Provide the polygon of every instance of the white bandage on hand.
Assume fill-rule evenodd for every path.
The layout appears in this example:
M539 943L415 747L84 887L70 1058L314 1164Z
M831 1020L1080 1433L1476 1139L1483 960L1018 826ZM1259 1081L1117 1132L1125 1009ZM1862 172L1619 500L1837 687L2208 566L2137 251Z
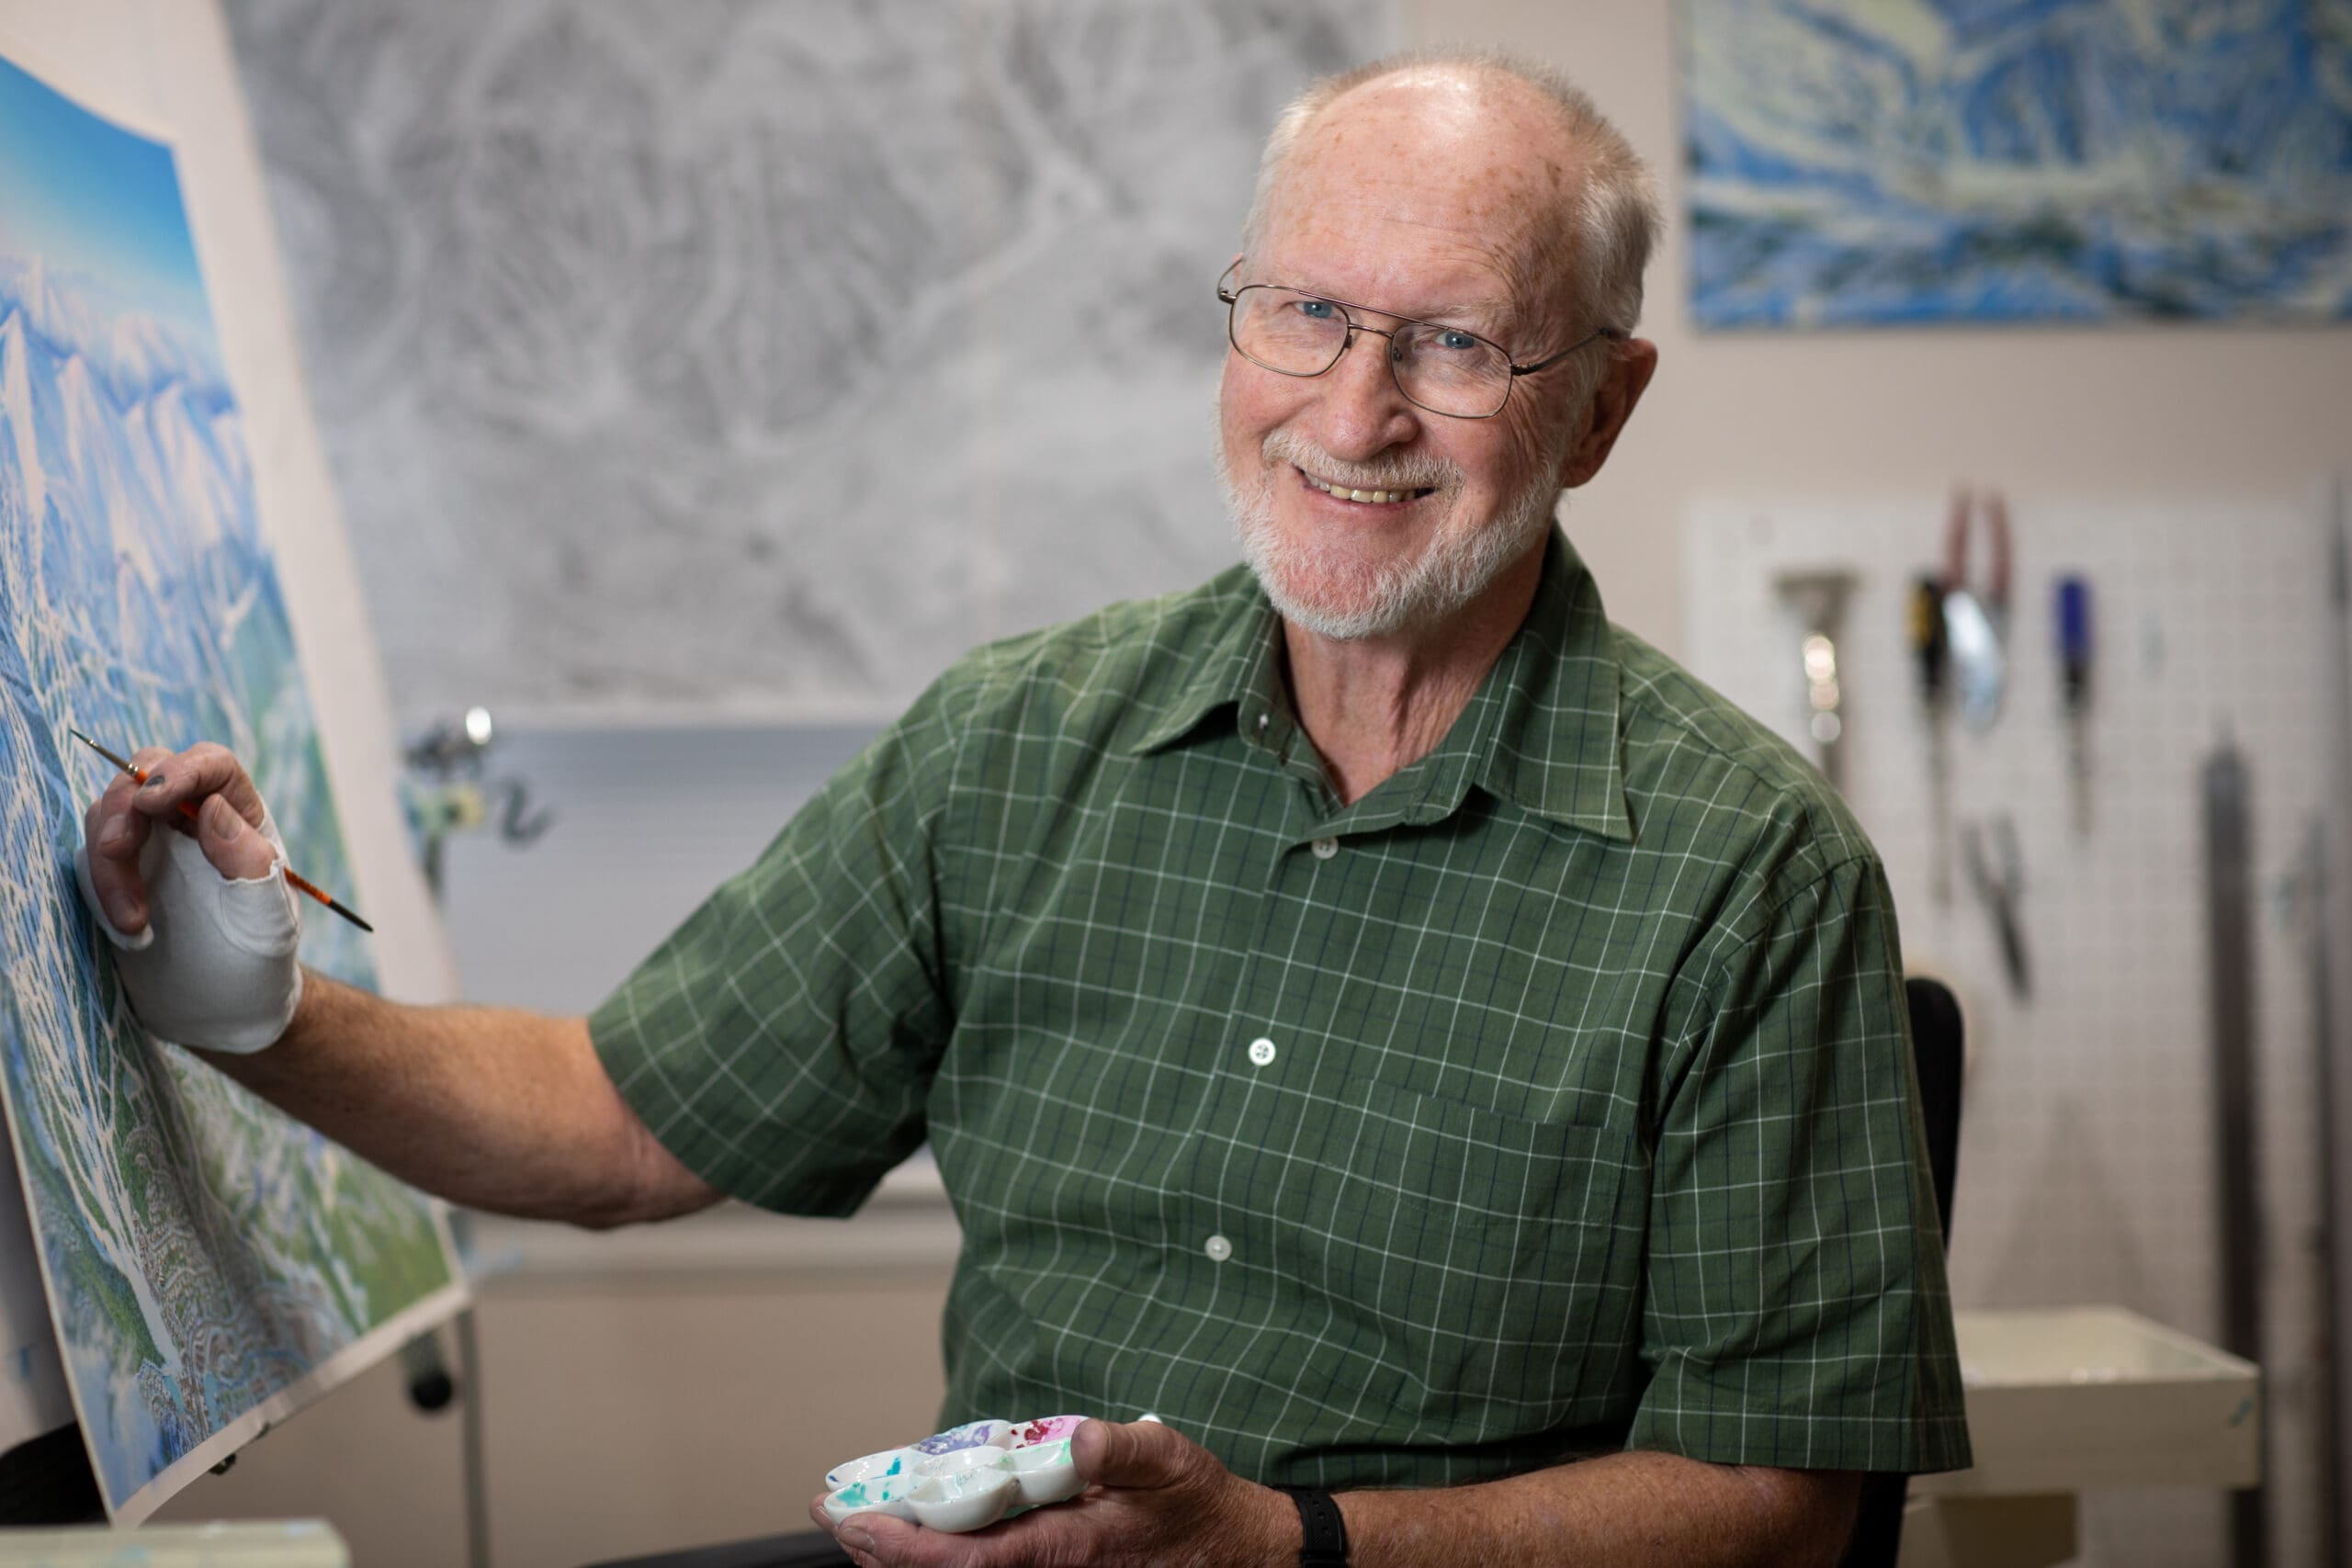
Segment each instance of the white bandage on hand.
M251 1055L275 1043L288 1029L302 994L302 974L296 956L300 932L300 905L286 880L283 843L266 812L261 829L278 853L265 877L231 881L214 868L193 836L158 821L141 852L138 867L148 889L149 924L137 937L125 936L107 919L90 881L86 847L76 847L75 868L84 901L115 950L116 969L142 1025L160 1039L213 1051Z

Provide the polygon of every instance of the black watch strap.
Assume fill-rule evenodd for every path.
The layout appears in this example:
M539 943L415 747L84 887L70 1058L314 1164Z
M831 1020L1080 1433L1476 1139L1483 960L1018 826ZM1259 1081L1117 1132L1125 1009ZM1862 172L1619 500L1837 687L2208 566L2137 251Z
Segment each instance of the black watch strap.
M1347 1568L1349 1559L1343 1518L1338 1505L1328 1492L1312 1489L1288 1489L1301 1517L1303 1536L1300 1558L1301 1568Z

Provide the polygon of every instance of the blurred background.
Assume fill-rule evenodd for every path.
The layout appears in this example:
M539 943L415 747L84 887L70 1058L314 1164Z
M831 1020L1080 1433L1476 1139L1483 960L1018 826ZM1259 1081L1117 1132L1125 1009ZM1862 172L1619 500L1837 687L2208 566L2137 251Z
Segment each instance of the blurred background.
M2331 1136L2346 1013L2338 868L2346 787L2342 482L2352 463L2352 5L1450 0L222 0L322 435L467 996L572 1011L591 1006L861 741L972 644L1201 580L1235 556L1207 463L1224 317L1215 299L1272 113L1312 77L1408 42L1500 43L1566 69L1656 169L1668 220L1642 323L1662 368L1606 471L1563 513L1615 619L1683 660L1832 769L1888 859L1912 968L1951 984L1970 1022L1951 1270L1963 1309L2116 1306L2262 1365L2262 1492L2248 1510L2180 1456L2083 1491L2076 1561L2105 1565L2343 1562ZM919 1162L846 1226L722 1212L644 1235L595 1237L477 1222L480 1460L495 1562L549 1565L793 1528L826 1462L930 1429L954 1218ZM418 1416L389 1365L287 1425L164 1516L329 1514L366 1562L463 1562L468 1452L457 1421Z

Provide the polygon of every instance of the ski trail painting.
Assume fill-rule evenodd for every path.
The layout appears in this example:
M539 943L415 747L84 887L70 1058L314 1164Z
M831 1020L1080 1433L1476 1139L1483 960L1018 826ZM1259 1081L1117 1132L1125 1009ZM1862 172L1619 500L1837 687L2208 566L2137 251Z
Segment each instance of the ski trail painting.
M72 858L83 809L108 783L109 769L65 736L70 725L122 751L215 739L248 761L301 868L327 887L356 893L272 556L259 527L250 457L207 303L171 151L0 59L0 820L10 874L0 884L0 1083L68 1382L106 1506L116 1520L136 1520L246 1438L461 1304L463 1292L438 1207L138 1029L74 889ZM303 957L315 967L363 986L374 979L366 937L340 920L306 909Z
M1703 327L1800 328L1951 322L2215 320L2324 322L2352 319L2352 0L1687 0L1687 139L1694 316Z

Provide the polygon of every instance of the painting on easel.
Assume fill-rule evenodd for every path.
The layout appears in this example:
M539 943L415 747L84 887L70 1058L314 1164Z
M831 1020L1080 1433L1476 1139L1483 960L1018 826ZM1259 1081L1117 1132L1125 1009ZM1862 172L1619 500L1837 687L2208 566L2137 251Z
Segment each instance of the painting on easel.
M0 59L0 818L12 870L0 883L0 1079L61 1357L103 1500L114 1519L136 1521L245 1439L462 1304L463 1291L439 1208L139 1028L73 887L81 812L108 781L107 766L65 739L70 725L122 749L217 739L250 761L287 837L333 886L353 885L300 660L261 521L240 409L224 369L171 148ZM302 956L313 967L365 986L374 977L364 937L341 920L308 919Z

